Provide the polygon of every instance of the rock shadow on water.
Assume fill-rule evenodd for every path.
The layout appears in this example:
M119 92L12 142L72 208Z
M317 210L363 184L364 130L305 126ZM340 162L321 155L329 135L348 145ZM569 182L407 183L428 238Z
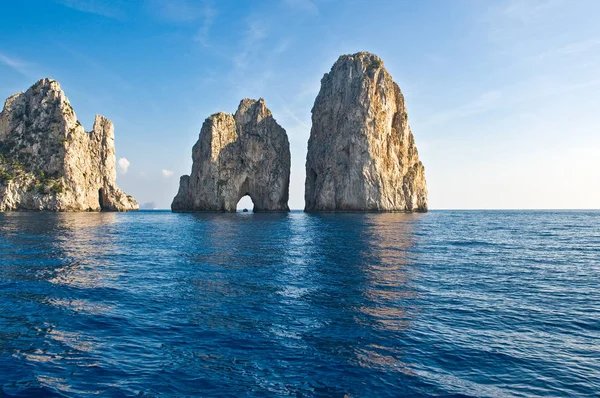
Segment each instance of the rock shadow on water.
M403 336L411 329L411 323L420 310L417 305L418 293L412 282L417 271L414 265L415 258L407 254L419 240L413 229L422 215L396 213L342 214L304 214L296 225L298 233L288 246L288 261L279 276L280 284L287 287L281 294L284 299L280 306L292 322L283 322L278 332L296 346L313 353L316 363L325 364L334 375L335 385L350 385L346 378L351 374L359 378L364 375L366 385L371 371L378 371L383 379L413 376L409 360L404 357L410 349L402 343ZM364 391L345 391L361 395ZM389 341L397 341L398 345L390 346Z
M399 377L411 377L411 367L405 355L402 339L418 310L415 303L418 294L412 284L416 269L407 253L417 242L418 237L413 231L420 216L404 214L312 214L292 212L283 214L259 213L250 215L197 213L177 215L194 221L190 226L189 244L195 243L194 253L186 258L188 272L181 276L178 289L184 302L186 319L203 335L211 337L211 346L191 344L197 358L208 358L215 365L226 363L232 364L222 376L244 383L270 384L272 393L280 388L305 394L320 389L360 395L378 387L373 383L372 372L391 383L396 383ZM326 368L327 378L306 383L307 369ZM363 385L355 390L343 390L348 385ZM193 363L192 367L202 374L200 363ZM349 377L360 379L362 384L350 383ZM268 361L262 353L269 350ZM400 341L393 347L389 341Z
M310 218L318 219L317 223L323 226L313 231L313 248L310 254L316 264L315 270L319 279L323 280L325 286L345 288L334 293L348 296L349 301L358 299L373 304L373 308L352 305L352 309L362 308L366 311L376 313L376 321L385 324L386 320L384 309L388 306L392 309L401 304L403 299L414 297L416 293L410 283L416 268L410 267L415 259L409 257L408 253L418 238L413 232L415 222L418 222L419 215L395 213L383 213L351 214L309 214ZM398 323L396 330L402 329Z

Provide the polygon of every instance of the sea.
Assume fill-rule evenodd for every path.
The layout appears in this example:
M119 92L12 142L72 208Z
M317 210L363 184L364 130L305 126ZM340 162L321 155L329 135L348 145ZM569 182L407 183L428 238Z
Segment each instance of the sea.
M425 214L308 214L297 211L285 213L176 214L164 211L144 211L129 213L0 213L0 396L53 396L375 397L431 396L460 397L535 397L600 396L600 211L431 211Z

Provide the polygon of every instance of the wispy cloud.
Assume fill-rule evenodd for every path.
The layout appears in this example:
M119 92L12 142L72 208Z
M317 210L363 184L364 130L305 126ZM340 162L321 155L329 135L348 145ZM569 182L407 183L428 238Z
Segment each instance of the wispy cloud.
M27 76L27 71L28 63L25 62L15 57L11 57L4 54L0 52L0 63L1 63L9 67L15 71L23 75Z
M202 25L199 29L194 39L202 45L206 47L210 46L209 40L209 36L210 30L214 22L217 13L216 9L212 8L209 4L205 4L203 11L203 21Z
M174 174L173 171L164 169L162 169L161 172L164 177L168 178L172 176Z
M239 69L244 69L248 66L250 58L260 50L262 43L267 36L267 28L265 24L261 19L252 18L247 21L247 28L244 33L241 43L241 49L237 56L234 57L235 66Z
M61 48L78 62L86 65L85 70L93 70L95 74L99 74L105 78L112 80L122 88L126 89L130 89L130 83L125 79L110 69L109 69L95 59L82 52L77 50L72 47L57 41L56 45Z
M546 16L548 12L566 3L564 0L510 0L502 5L499 10L505 17L527 23L537 20Z
M594 38L592 39L586 39L569 43L565 45L555 48L549 50L532 56L529 58L538 60L555 57L571 56L577 54L586 53L596 49L596 47L600 46L600 38Z
M424 125L437 125L452 120L465 118L481 114L489 111L499 106L505 96L502 90L498 89L499 90L493 90L483 93L477 98L472 101L447 110L443 111L428 118Z
M212 9L207 1L195 0L150 0L148 3L151 12L159 19L165 21L178 23L195 21L206 16L208 10L212 10Z
M288 38L282 38L272 51L276 54L279 54L287 51L290 47L292 43L292 40Z
M109 82L106 86L112 90L116 88L122 89L127 91L131 91L132 87L130 82L124 77L114 71L114 65L107 66L83 52L58 41L55 45L63 50L72 58L71 62L77 63L89 76L100 77ZM143 88L137 88L141 93L140 97L145 99L146 102L150 109L157 112L160 108L153 98L150 92L147 91Z
M596 87L600 85L600 80L591 80L583 79L582 81L571 83L557 83L554 79L546 77L540 77L525 80L517 83L483 93L477 98L472 101L459 106L442 111L436 114L431 115L421 126L426 126L439 125L451 121L473 117L500 109L504 110L522 104L540 101L540 99L556 96L564 95L568 93L580 90L588 90Z
M283 116L286 121L285 125L292 125L288 122L295 122L296 126L306 130L310 130L310 118L303 120L301 119L290 105L283 96L279 95L277 97L278 101L279 99L281 109L280 110Z
M36 66L32 64L17 57L8 55L6 53L0 52L0 65L3 64L7 66L16 72L32 80L39 79L41 75L37 74L38 73L34 70Z
M314 1L310 0L283 0L284 3L295 10L308 13L314 15L318 14L319 10L317 6Z
M474 3L486 5L485 10L478 19L484 32L492 42L505 45L509 48L519 48L524 46L531 50L531 44L536 44L538 38L543 36L545 40L538 42L543 43L551 42L552 38L563 33L556 29L561 23L561 16L571 8L575 8L563 0L510 0L506 1Z
M196 24L199 20L201 23L192 39L206 47L210 47L210 31L218 14L217 9L212 6L212 1L208 0L149 0L147 3L149 12L154 15L157 19L165 22L177 24Z
M60 4L65 6L76 10L81 12L94 14L110 18L121 20L125 19L125 15L123 11L116 7L107 5L106 2L102 2L94 0L55 0Z
M273 88L272 84L280 77L279 71L276 67L279 63L283 53L289 50L295 42L294 37L280 34L274 34L278 23L268 16L261 14L252 14L245 19L245 26L241 30L237 44L227 54L233 64L228 75L233 97L264 97Z

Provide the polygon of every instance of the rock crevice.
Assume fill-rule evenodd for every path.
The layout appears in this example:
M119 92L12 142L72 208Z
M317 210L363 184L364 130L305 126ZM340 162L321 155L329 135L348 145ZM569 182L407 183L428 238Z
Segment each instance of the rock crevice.
M202 127L199 138L192 151L193 162L191 175L181 176L179 190L171 205L172 210L177 212L194 211L236 211L238 201L248 194L254 203L254 211L289 211L288 203L290 167L290 154L288 138L285 131L275 120L263 100L243 99L235 114L217 113L206 119Z
M409 124L404 98L399 88L385 68L381 59L373 54L364 52L341 56L321 81L321 88L312 110L312 127L310 135L306 162L305 211L427 211L427 190L424 172Z
M116 186L116 165L113 124L103 116L96 115L92 131L86 132L77 117L69 101L57 82L51 79L42 79L26 91L9 97L0 116L0 210L101 211L125 211L138 209L138 204L131 196L126 194Z

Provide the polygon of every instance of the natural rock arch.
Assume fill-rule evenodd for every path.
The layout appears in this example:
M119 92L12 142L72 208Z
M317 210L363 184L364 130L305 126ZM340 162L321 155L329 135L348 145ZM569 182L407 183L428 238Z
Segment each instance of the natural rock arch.
M250 185L249 180L250 179L246 178L240 187L238 197L239 197L235 203L235 206L237 210L237 205L244 197L248 196L252 202L254 207L255 199L254 201L253 196L256 196L256 194L250 193Z
M179 190L171 206L174 212L196 211L220 211L235 212L240 199L246 195L250 196L254 204L254 211L290 211L288 206L290 165L290 154L288 138L284 129L278 125L262 99L257 100L245 99L240 102L237 112L233 115L221 112L213 115L206 119L202 127L198 141L194 146L192 152L193 163L191 176L181 176Z

